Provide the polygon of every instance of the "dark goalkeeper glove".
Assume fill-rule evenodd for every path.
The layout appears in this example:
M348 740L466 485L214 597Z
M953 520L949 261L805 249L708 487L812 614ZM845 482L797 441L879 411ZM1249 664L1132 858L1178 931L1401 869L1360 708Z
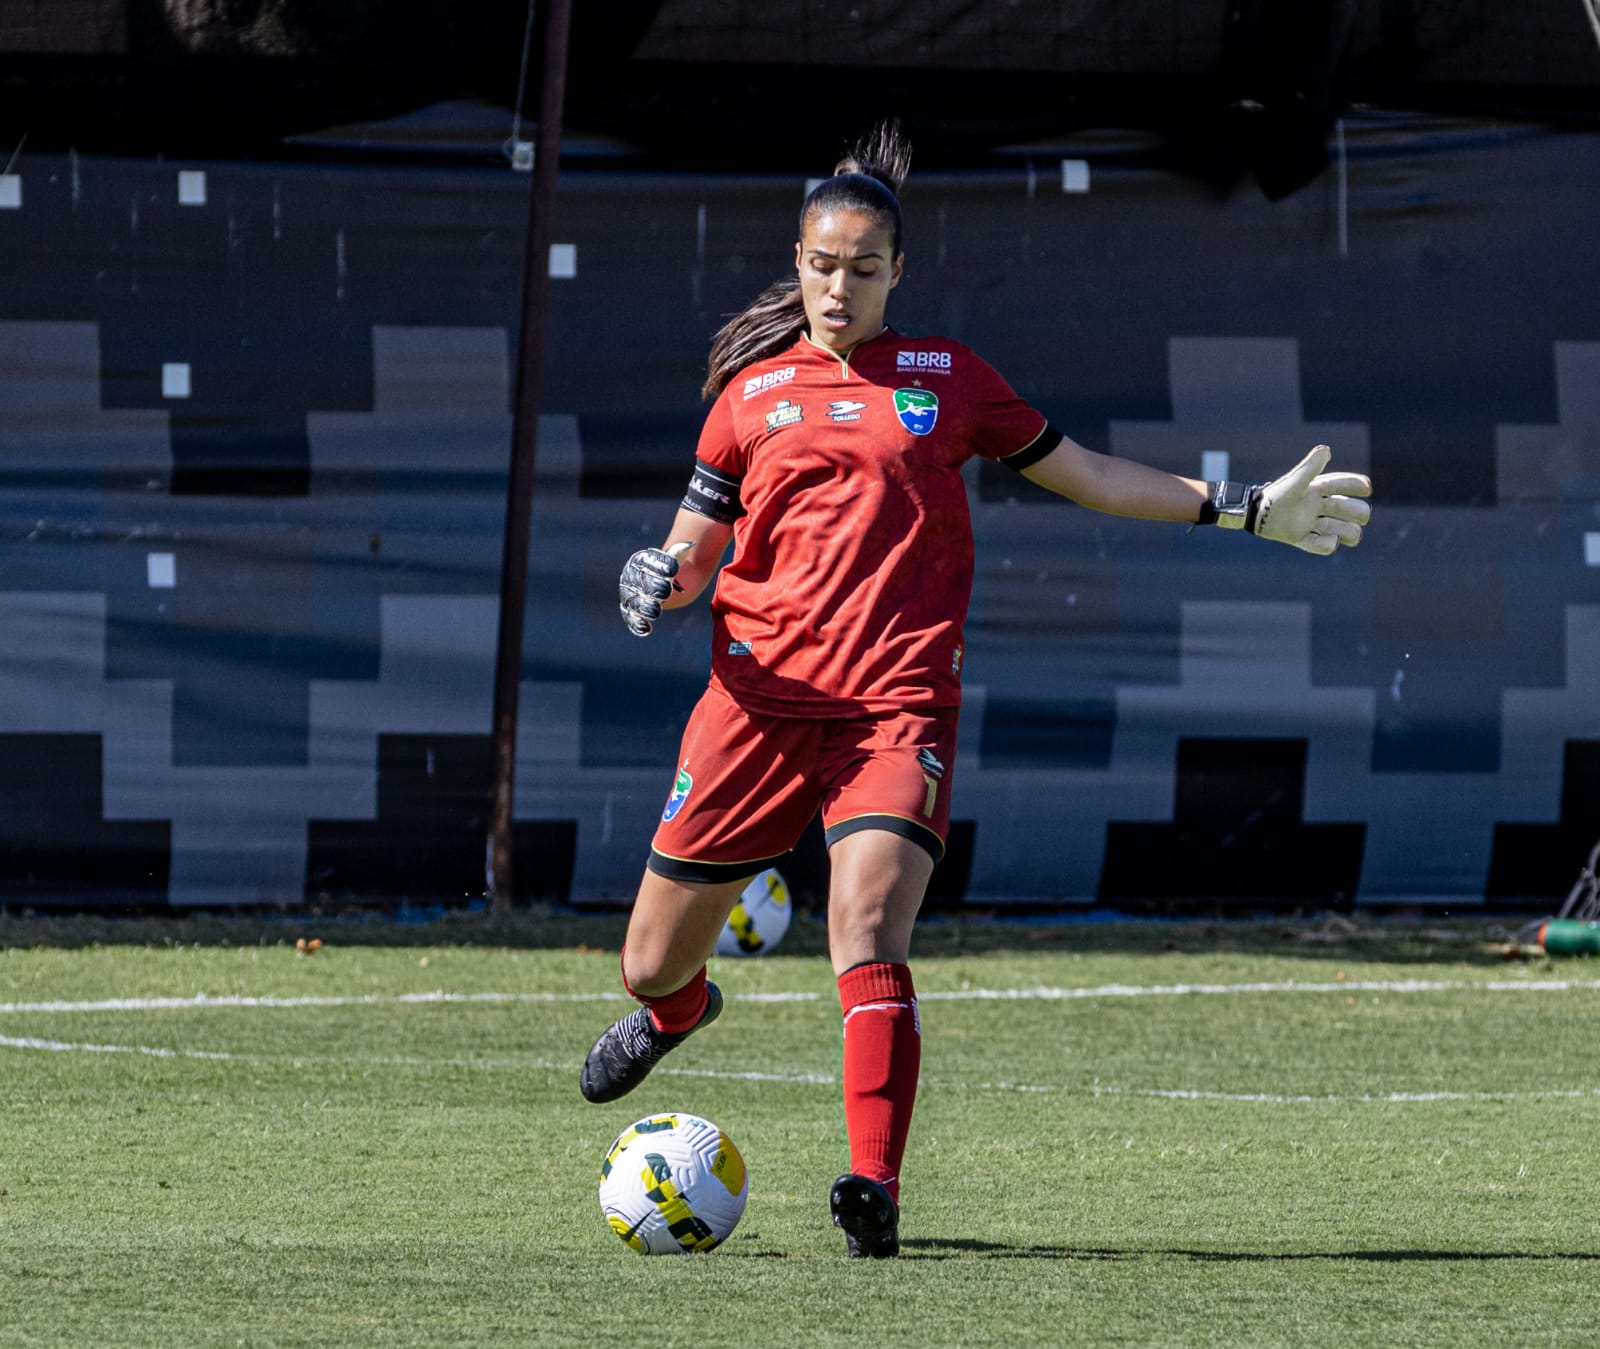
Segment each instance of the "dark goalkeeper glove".
M662 611L662 601L670 596L675 587L674 579L679 569L678 559L667 552L653 547L637 551L627 560L619 579L619 603L623 620L631 632L640 637L648 636Z
M1319 445L1290 472L1265 484L1247 487L1239 483L1217 483L1211 503L1216 525L1240 529L1320 555L1330 555L1342 546L1354 547L1361 541L1363 526L1370 521L1371 508L1363 498L1371 496L1371 480L1365 475L1351 472L1321 473L1332 455L1327 445Z

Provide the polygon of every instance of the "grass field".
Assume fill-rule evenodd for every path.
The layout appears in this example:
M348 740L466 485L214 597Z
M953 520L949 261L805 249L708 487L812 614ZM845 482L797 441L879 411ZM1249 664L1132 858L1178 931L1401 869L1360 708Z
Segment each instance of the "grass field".
M0 1345L516 1345L760 1346L1599 1344L1600 1205L1592 1156L1600 1121L1600 962L1509 958L1482 921L1406 927L929 924L918 939L925 1070L906 1168L901 1261L849 1263L826 1215L826 1188L847 1160L838 1090L839 1014L815 925L803 922L774 957L714 963L729 1009L625 1102L595 1108L578 1098L575 1073L594 1034L626 1006L615 997L617 920L541 916L408 927L328 923L0 921ZM670 1107L708 1115L733 1135L749 1163L751 1200L742 1225L718 1252L684 1259L636 1257L602 1223L594 1194L604 1147L634 1117ZM296 952L296 936L324 939L314 956Z

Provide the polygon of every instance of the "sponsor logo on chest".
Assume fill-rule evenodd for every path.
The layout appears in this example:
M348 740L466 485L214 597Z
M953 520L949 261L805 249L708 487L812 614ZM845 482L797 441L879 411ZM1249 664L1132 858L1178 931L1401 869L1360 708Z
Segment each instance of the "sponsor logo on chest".
M829 403L827 415L835 423L858 422L868 404L855 400L834 400Z
M947 351L927 350L901 350L896 353L896 370L947 374L952 373L953 366L952 353Z
M745 382L743 388L743 398L747 400L778 386L792 381L796 374L796 366L789 366L749 378Z
M783 399L770 411L765 414L766 425L769 432L774 432L785 427L800 423L803 419L803 406Z

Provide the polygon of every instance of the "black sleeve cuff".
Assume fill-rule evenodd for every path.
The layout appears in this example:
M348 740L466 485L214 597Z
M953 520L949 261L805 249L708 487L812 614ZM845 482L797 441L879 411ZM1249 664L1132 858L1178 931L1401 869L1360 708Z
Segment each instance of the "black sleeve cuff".
M1038 436L1026 446L1010 455L999 458L999 463L1014 471L1019 472L1039 462L1057 448L1065 438L1062 432L1048 424Z

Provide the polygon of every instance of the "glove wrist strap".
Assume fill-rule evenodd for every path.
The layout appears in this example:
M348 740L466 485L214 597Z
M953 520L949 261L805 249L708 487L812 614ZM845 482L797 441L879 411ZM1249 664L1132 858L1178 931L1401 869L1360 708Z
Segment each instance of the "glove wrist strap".
M1253 534L1259 532L1258 525L1262 522L1261 516L1265 490L1265 485L1255 485L1249 489L1244 519L1244 527L1246 531Z
M1251 529L1260 494L1260 488L1253 488L1245 483L1233 481L1216 481L1207 483L1210 493L1209 498L1202 504L1197 524L1212 524L1231 529Z

